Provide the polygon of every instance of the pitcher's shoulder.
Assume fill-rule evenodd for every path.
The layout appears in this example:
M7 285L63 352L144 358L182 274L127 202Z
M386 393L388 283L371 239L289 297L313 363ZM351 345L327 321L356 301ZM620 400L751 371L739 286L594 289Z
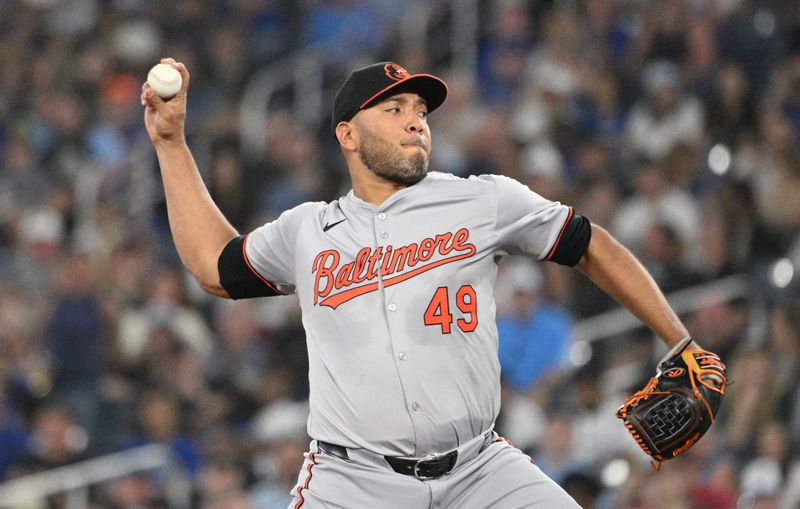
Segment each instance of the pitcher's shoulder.
M458 176L450 173L436 172L430 172L425 180L431 185L439 187L450 187L454 189L459 188L465 190L472 190L476 192L485 192L496 187L496 183L498 179L504 179L513 180L499 175L489 174L473 175L466 177Z

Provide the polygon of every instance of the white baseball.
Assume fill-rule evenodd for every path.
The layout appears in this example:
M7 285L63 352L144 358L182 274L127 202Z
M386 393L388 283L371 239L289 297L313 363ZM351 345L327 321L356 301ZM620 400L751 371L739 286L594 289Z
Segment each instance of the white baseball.
M160 97L165 98L169 98L173 96L181 89L182 83L182 78L180 72L170 65L161 63L154 66L149 72L147 77L147 81L151 88L153 88Z

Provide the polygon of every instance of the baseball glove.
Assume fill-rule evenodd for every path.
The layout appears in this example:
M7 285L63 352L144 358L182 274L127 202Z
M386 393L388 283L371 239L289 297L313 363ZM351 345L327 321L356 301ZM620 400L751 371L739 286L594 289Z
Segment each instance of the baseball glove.
M645 387L627 399L618 410L617 414L641 448L654 459L653 467L658 469L663 461L673 458L686 451L702 437L712 424L722 401L727 381L725 365L715 353L697 349L687 349L692 339L688 338L681 341L660 361L655 377L651 378Z

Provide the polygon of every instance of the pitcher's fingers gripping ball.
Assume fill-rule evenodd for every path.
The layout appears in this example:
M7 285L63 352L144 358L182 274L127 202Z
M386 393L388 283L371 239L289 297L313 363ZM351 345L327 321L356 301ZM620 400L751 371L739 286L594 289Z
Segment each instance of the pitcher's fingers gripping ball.
M182 86L182 77L179 71L171 65L164 63L159 63L152 67L148 73L147 82L161 98L166 99L170 98L179 92Z
M725 366L716 354L701 349L687 349L692 339L688 338L680 342L661 360L655 377L651 378L644 388L626 400L617 413L641 448L655 460L654 468L658 469L661 462L679 455L687 450L703 436L712 424L722 401L727 380Z

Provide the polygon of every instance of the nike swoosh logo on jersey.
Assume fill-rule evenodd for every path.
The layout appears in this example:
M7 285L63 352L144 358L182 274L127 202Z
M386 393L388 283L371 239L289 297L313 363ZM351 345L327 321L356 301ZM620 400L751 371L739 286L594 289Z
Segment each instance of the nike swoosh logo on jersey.
M333 223L329 223L323 226L323 232L326 232L335 226L347 220L347 218L345 218L341 220Z

